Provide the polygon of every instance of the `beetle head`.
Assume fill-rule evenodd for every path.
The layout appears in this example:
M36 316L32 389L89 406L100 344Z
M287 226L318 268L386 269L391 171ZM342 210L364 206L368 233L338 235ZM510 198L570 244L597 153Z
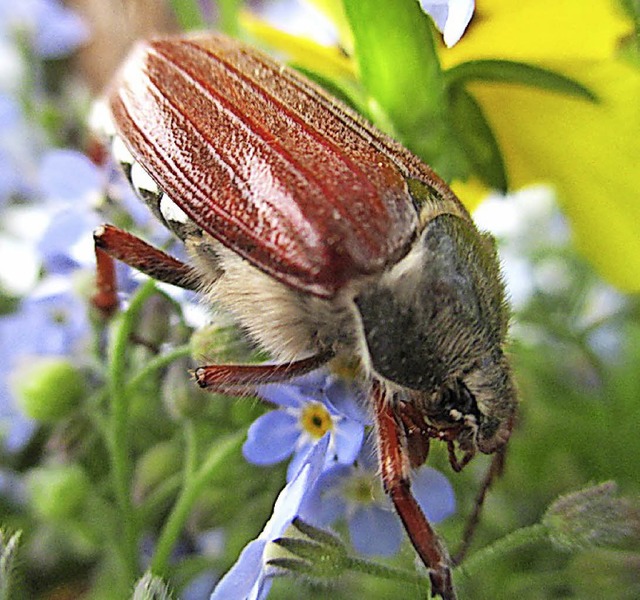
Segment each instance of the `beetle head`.
M490 237L479 233L470 220L457 215L439 214L426 222L411 251L376 282L365 289L356 298L372 372L419 408L429 424L440 430L460 431L456 437L462 450L492 453L508 440L516 404L516 394L509 366L503 350L509 317L494 244Z

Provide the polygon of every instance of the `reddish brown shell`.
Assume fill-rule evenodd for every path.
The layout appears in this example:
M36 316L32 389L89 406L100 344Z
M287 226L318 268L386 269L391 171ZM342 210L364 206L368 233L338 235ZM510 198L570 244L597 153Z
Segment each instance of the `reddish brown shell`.
M201 228L259 268L293 288L330 298L351 281L363 275L378 273L404 256L416 235L418 214L407 188L406 177L416 177L445 188L438 178L411 154L367 124L301 76L237 41L219 35L159 39L137 45L112 88L110 103L117 130L135 157L170 196Z

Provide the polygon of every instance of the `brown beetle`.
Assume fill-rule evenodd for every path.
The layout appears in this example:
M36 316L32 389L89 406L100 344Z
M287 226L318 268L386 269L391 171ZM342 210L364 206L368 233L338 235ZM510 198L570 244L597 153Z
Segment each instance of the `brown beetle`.
M276 365L203 366L196 371L197 382L206 389L234 392L255 384L280 381L305 373L333 359L357 358L375 417L382 480L419 556L429 571L433 592L448 600L455 598L448 554L410 492L411 469L424 463L431 438L447 442L451 464L458 471L478 451L498 454L480 497L498 468L512 426L517 400L508 361L504 353L508 315L493 239L477 230L466 210L446 184L415 156L300 75L239 42L217 35L158 39L137 45L112 86L107 102L114 121L104 127L112 140L112 151L138 192L160 219L184 241L194 266L186 266L124 231L105 225L95 235L100 277L96 302L107 310L115 305L109 257L119 259L162 281L201 291L236 317L239 323L280 362Z

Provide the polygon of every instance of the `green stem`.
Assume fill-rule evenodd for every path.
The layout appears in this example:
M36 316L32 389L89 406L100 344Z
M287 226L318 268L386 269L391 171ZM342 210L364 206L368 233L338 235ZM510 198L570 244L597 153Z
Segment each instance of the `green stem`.
M122 556L127 569L129 578L133 581L137 574L137 529L131 495L131 474L132 470L129 441L129 407L126 380L127 349L129 345L129 340L139 313L145 302L155 291L154 281L150 280L139 288L133 297L127 310L119 316L114 328L109 349L108 389L111 401L111 410L109 426L110 436L110 455L112 463L112 474L114 491L124 527L124 537L121 547Z
M175 497L182 486L184 479L180 473L176 473L170 476L157 486L144 500L143 504L138 507L137 512L137 522L143 524L153 521L155 516L164 511L169 504L171 499Z
M185 421L183 427L184 427L185 443L186 448L185 452L184 473L184 479L187 484L195 474L197 467L197 438L194 423L191 419Z
M187 460L185 483L183 488L161 532L150 567L152 573L162 577L166 575L169 559L173 548L195 503L204 489L208 485L219 466L225 462L229 456L238 450L245 436L245 432L241 431L228 436L216 443L206 460L198 470L190 476L188 470L191 459Z
M144 380L153 375L158 371L169 365L178 359L190 356L191 350L190 345L187 344L177 347L166 353L149 360L141 370L137 372L135 376L131 378L126 387L127 394L134 392L136 388L140 386Z
M548 539L548 528L542 524L538 523L533 525L516 530L493 543L478 551L461 564L458 568L470 577L484 569L490 562L498 560L504 555L519 548Z
M346 558L345 566L349 569L358 572L386 579L414 583L424 583L429 581L428 576L419 573L391 567L352 556Z

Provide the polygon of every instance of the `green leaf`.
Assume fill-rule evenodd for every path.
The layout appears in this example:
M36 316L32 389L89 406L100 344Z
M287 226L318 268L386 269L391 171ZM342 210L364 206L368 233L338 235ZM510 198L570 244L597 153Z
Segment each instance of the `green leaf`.
M556 92L560 94L582 98L593 102L597 101L597 96L584 85L560 73L529 64L515 61L484 59L464 62L444 72L448 88L459 87L463 84L474 81L497 82L520 84Z
M170 0L170 4L177 19L181 29L186 31L198 29L205 29L207 25L198 0Z
M438 137L438 123L442 124L442 116L444 108L444 80L436 51L431 22L422 12L416 0L403 0L391 3L386 0L344 0L344 8L353 33L355 58L361 82L372 99L388 116L396 129L404 135L415 133L417 127L423 133L426 125L433 136Z
M507 173L500 148L492 130L480 106L471 94L461 87L455 87L450 90L450 116L455 134L476 176L490 187L505 192L508 187Z

